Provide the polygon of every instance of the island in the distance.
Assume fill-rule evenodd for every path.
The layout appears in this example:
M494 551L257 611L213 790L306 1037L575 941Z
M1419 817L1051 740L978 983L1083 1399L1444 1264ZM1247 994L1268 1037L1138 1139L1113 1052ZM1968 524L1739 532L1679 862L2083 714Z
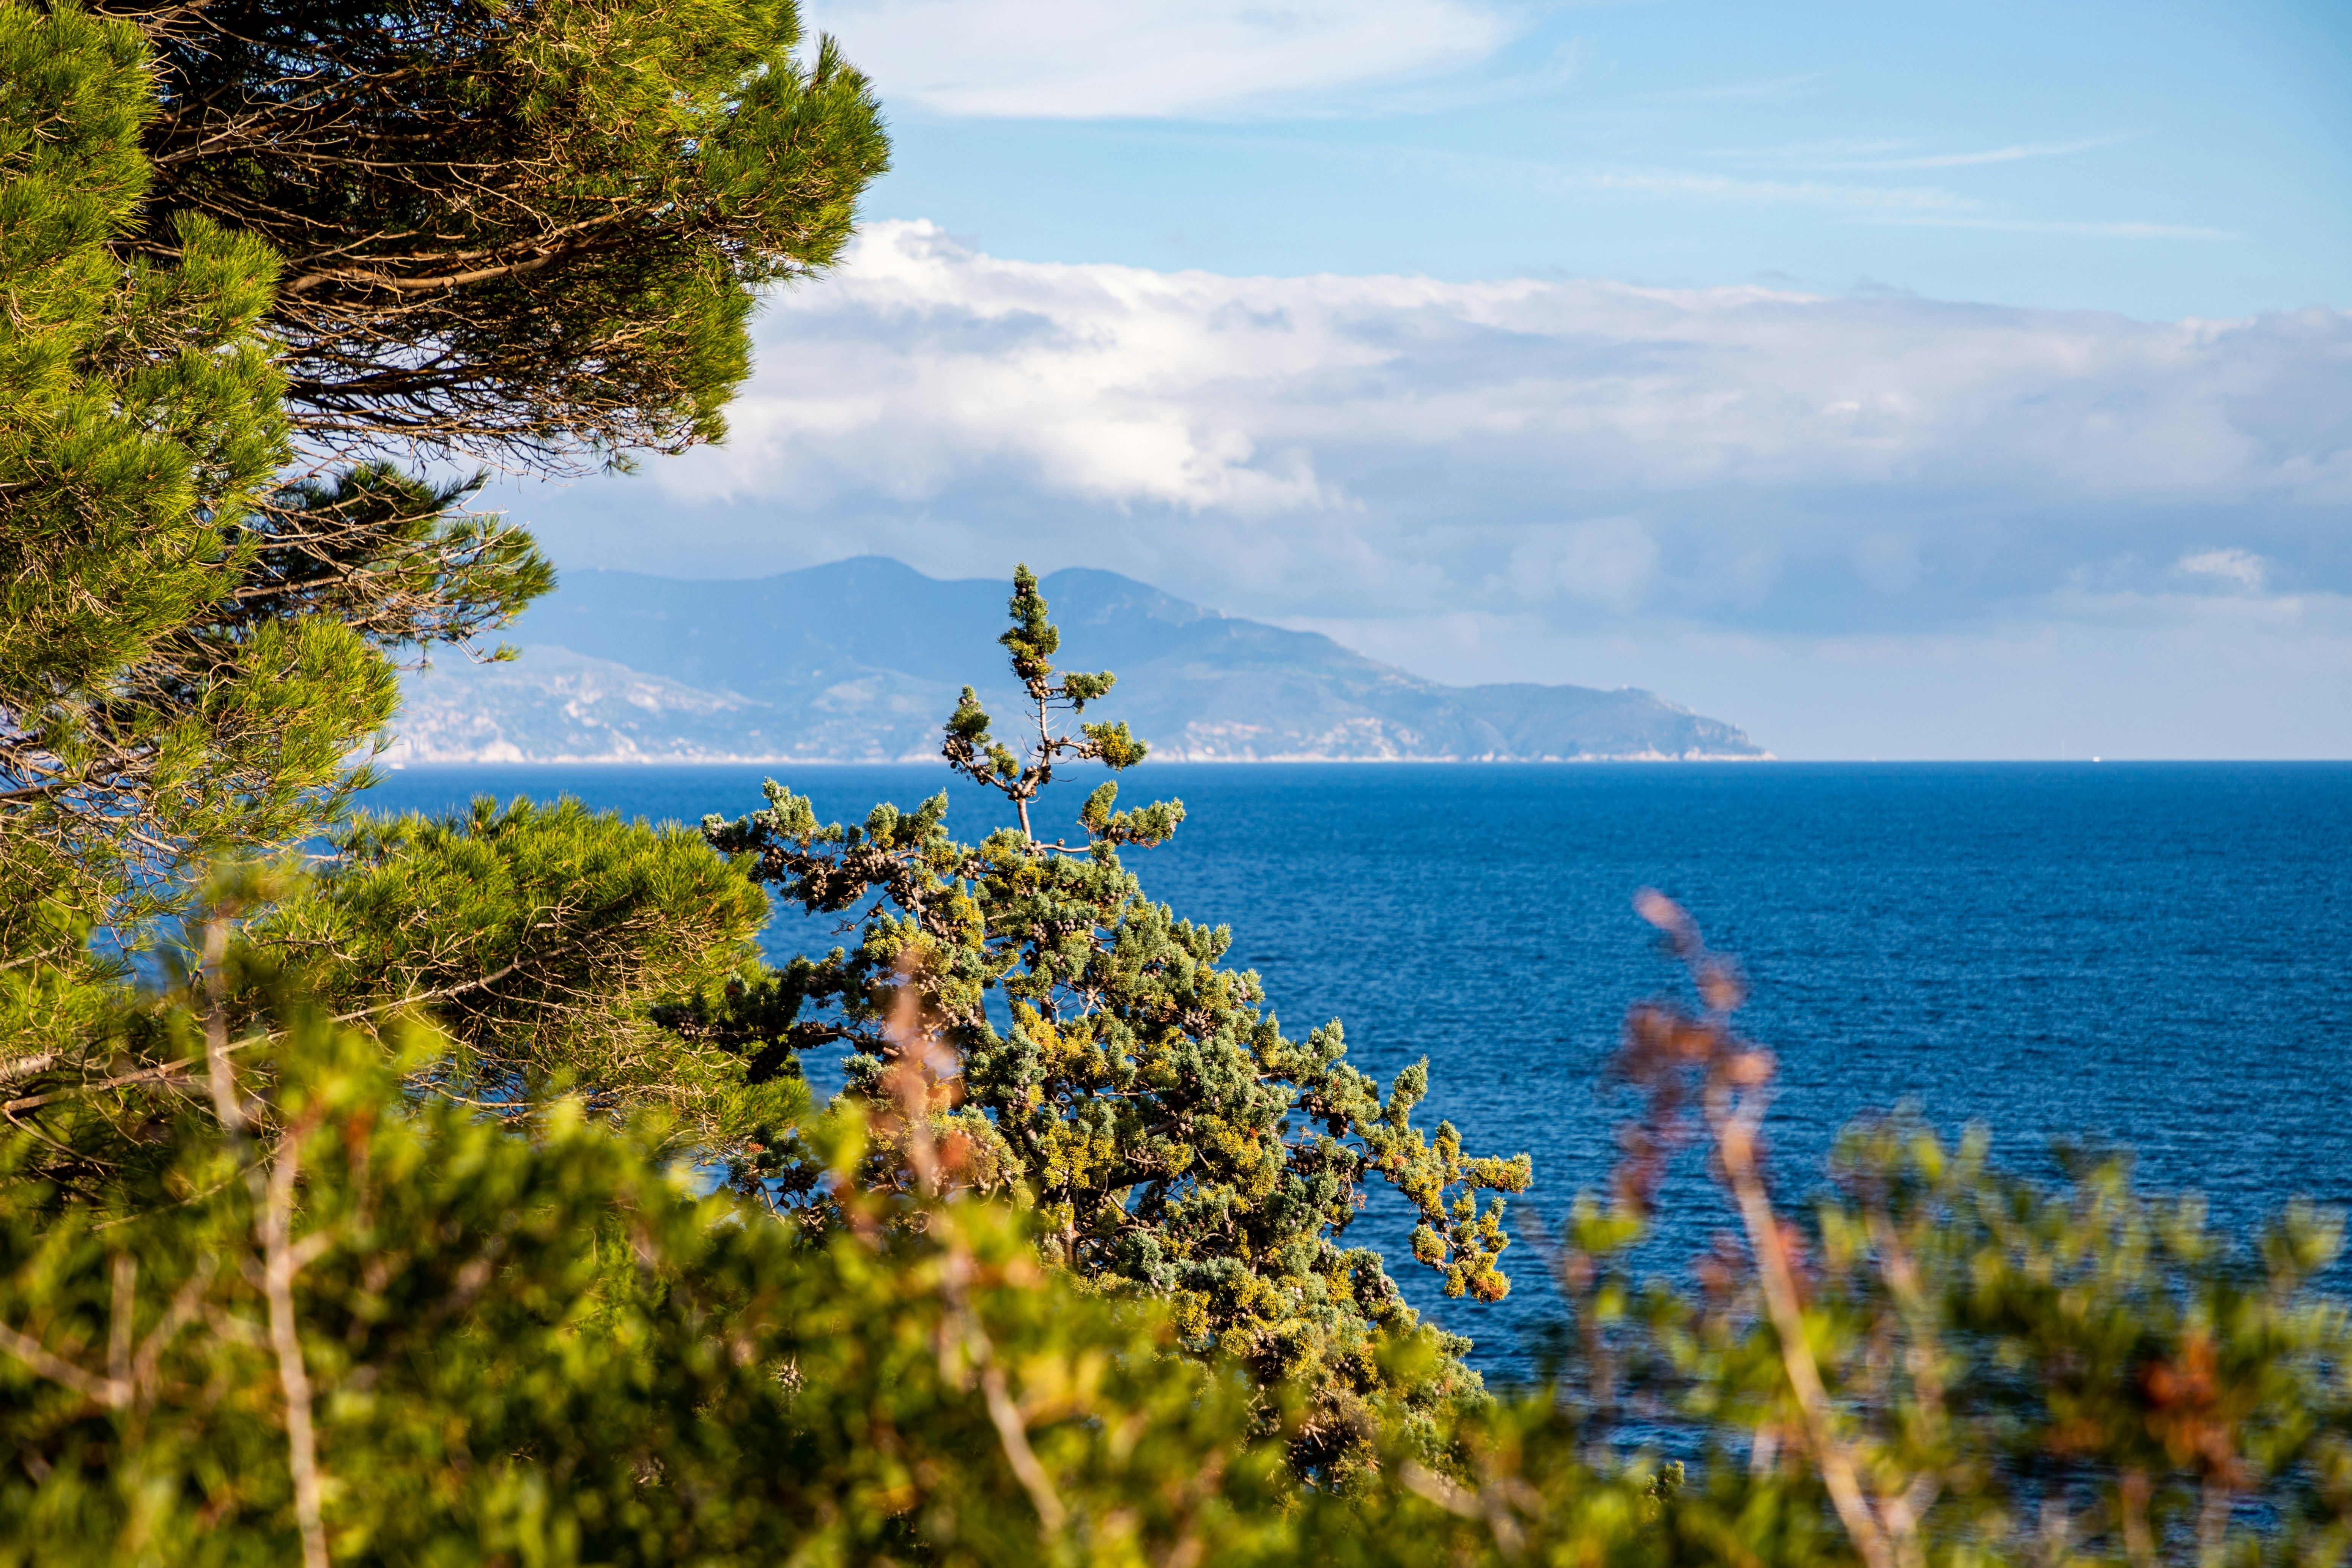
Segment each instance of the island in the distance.
M997 644L1009 586L994 580L935 580L889 558L862 557L755 580L688 581L609 571L572 572L510 629L521 658L483 665L448 655L407 679L392 762L551 763L882 762L935 757L940 725L968 682L1004 718L1019 710ZM1041 583L1064 637L1060 664L1118 674L1106 715L1125 719L1160 760L1203 762L1724 760L1769 758L1736 727L1686 711L1646 691L1516 683L1449 688L1358 654L1322 636L1223 616L1108 571L1068 568Z

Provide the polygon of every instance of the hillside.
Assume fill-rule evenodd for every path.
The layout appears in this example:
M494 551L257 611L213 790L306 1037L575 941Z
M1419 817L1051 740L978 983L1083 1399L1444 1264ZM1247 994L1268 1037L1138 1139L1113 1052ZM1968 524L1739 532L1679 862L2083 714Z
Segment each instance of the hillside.
M573 572L508 634L525 652L517 662L481 667L446 658L408 680L396 757L417 761L877 761L929 757L962 684L976 684L993 712L1008 718L1017 703L996 642L1009 585L990 580L932 580L893 560L864 557L761 579L694 582L614 572ZM1042 587L1063 630L1063 666L1117 670L1120 683L1108 706L1167 760L1567 760L1616 758L1756 758L1766 754L1732 725L1691 714L1643 690L1514 684L1450 688L1363 657L1322 636L1226 616L1109 572L1071 568L1045 577Z

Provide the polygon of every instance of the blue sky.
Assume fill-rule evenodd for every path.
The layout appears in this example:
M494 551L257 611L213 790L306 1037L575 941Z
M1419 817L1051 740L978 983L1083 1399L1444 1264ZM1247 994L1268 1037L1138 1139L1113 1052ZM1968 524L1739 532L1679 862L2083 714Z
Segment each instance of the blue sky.
M2175 318L2344 302L2352 246L2352 12L2340 4L1763 4L1438 5L1365 0L1281 81L1269 67L1255 91L1226 92L1210 49L1186 50L1187 18L1171 20L1158 62L1055 50L1054 34L1092 6L833 4L812 12L880 74L898 132L898 163L872 203L877 215L929 218L1003 257L1277 273L1405 271L1458 279L1550 273L1680 287L1775 279L1828 290L1885 286L1936 297ZM1293 19L1259 31L1264 41L1312 37L1324 6L1231 7ZM950 11L973 18L969 32L938 23Z
M2339 5L1500 5L1474 1L830 0L811 12L877 80L898 149L846 265L773 302L728 446L566 488L520 487L507 498L565 564L733 577L882 552L937 575L1003 575L1012 563L1108 566L1230 612L1318 628L1431 677L1647 686L1795 756L2352 755L2352 10Z

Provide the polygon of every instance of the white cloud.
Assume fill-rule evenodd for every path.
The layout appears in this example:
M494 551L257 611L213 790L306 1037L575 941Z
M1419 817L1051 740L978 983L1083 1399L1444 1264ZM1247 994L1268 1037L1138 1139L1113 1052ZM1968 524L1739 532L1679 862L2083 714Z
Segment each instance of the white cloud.
M1652 166L1564 163L1523 158L1428 150L1382 149L1381 162L1427 181L1480 184L1504 191L1580 197L1601 196L1684 203L1715 206L1802 208L1846 216L1963 218L1988 209L1977 199L1931 186L1877 184L1813 179L1732 175L1712 170Z
M1516 28L1503 8L1470 0L1197 0L1183 5L1144 0L829 0L810 9L814 26L839 36L849 57L874 78L884 100L950 115L1063 119L1158 117L1281 107L1351 86L1430 76L1483 60L1509 40Z
M783 296L760 325L761 371L733 412L730 446L655 468L657 482L680 493L785 498L868 489L909 500L951 494L982 472L1011 467L1024 484L1076 500L1275 514L1376 502L1376 471L1403 458L1654 496L1709 485L1997 489L2021 501L2332 500L2352 495L2352 413L2333 412L2352 380L2352 316L2325 310L2224 322L2141 323L2109 315L1810 295L1751 287L1679 290L1582 281L1443 282L1416 277L1250 278L997 259L919 222L872 226L834 279Z
M2184 555L2172 568L2177 574L2192 577L2200 577L2252 593L2259 593L2266 584L2269 564L2263 557L2241 549L2227 548Z
M1236 613L1269 616L1550 616L1589 626L1665 615L1754 635L1912 635L2023 615L2080 619L2128 595L2165 616L2193 584L2258 596L2286 579L2310 593L2352 590L2352 316L2324 308L2229 321L2140 322L2112 315L1948 304L1886 294L1832 298L1758 287L1674 290L1539 278L1459 283L1408 276L1252 278L997 258L919 222L873 225L835 275L781 297L759 324L759 371L730 413L730 442L526 508L572 561L686 574L752 574L874 550L941 574L998 573L1013 559L1116 568Z
M2352 754L2352 315L2323 308L2238 320L2168 321L1749 287L1681 290L1541 278L1461 283L1411 277L1253 278L1000 259L923 224L876 224L832 278L781 296L758 325L759 360L725 447L646 463L642 474L515 498L562 562L692 576L756 575L866 552L896 555L935 575L1002 575L1012 563L1110 567L1232 613L1328 627L1354 645L1440 678L1643 685L1746 726L1781 755L2055 754L2061 741L2104 753Z

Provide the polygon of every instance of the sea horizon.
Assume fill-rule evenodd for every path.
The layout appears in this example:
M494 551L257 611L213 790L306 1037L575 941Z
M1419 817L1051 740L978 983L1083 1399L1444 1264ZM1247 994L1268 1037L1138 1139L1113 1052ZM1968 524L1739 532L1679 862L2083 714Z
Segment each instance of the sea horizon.
M1770 768L1575 768L1557 764L1201 763L1118 774L1122 803L1181 795L1189 816L1169 846L1120 854L1150 899L1234 936L1228 964L1257 972L1287 1035L1341 1019L1353 1062L1384 1081L1423 1055L1432 1064L1425 1124L1452 1119L1472 1152L1534 1155L1537 1184L1516 1209L1556 1226L1575 1195L1605 1181L1625 1104L1608 1078L1626 1007L1681 985L1631 901L1646 886L1679 900L1754 986L1741 1025L1781 1060L1781 1089L1767 1131L1792 1194L1823 1182L1838 1131L1855 1116L1908 1106L1948 1137L1983 1124L2005 1159L2054 1178L2060 1143L2129 1148L2149 1186L2207 1194L2218 1219L2241 1232L2295 1196L2352 1207L2352 977L2337 956L2352 947L2352 763L2328 760L1789 761ZM470 798L570 795L625 816L688 823L760 809L767 776L811 797L820 820L862 821L876 801L950 794L949 832L972 841L1008 820L1002 803L932 763L799 764L411 764L357 798L360 810L462 810ZM1399 1206L1378 1193L1349 1235L1390 1257L1416 1308L1476 1342L1475 1363L1501 1378L1526 1374L1552 1293L1528 1250L1507 1255L1520 1288L1500 1307L1465 1306L1412 1268ZM1695 1164L1672 1185L1654 1263L1678 1268L1723 1218ZM835 923L778 913L763 939L772 962L846 941ZM1034 810L1047 838L1104 775L1066 766ZM838 1063L814 1058L807 1070L820 1090L839 1083Z

